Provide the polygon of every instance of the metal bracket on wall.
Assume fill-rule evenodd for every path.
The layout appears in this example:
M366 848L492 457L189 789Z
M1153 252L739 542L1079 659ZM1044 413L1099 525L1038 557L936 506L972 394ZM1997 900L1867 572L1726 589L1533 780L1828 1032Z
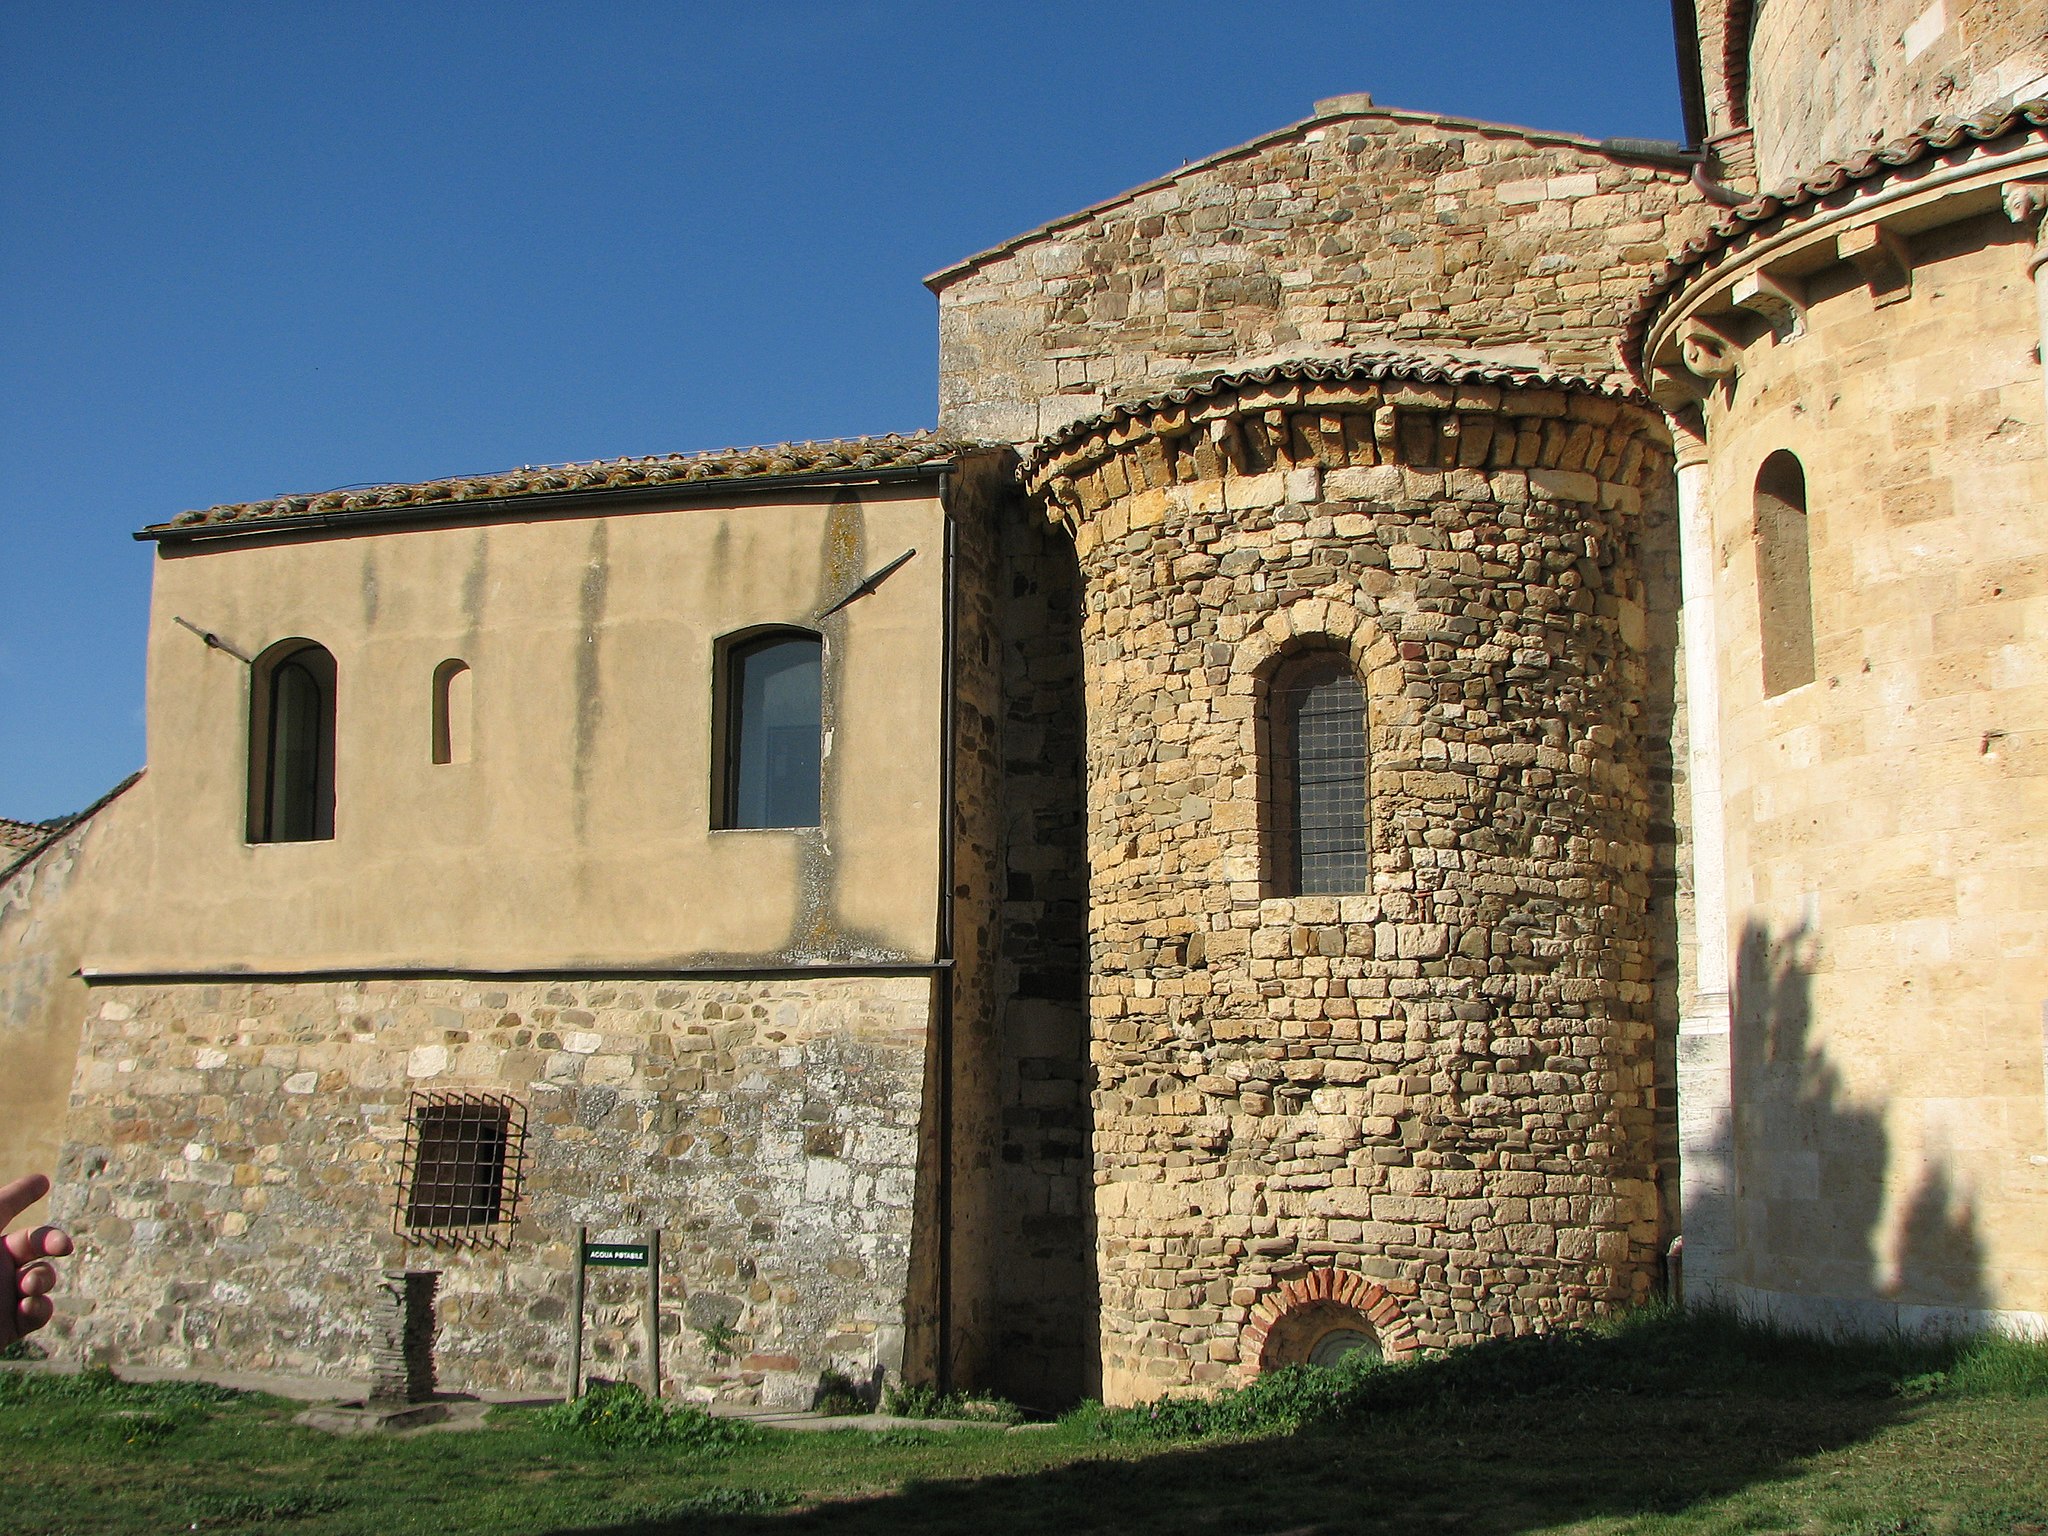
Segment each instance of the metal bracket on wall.
M252 659L235 646L224 640L216 633L203 629L180 616L173 615L173 622L197 636L210 648L221 651L248 665L253 665Z

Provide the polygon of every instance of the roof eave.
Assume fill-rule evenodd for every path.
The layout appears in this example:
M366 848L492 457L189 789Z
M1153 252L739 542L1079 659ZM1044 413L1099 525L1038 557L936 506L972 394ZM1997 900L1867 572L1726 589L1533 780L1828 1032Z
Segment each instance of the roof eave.
M467 523L514 515L544 517L567 516L600 504L613 505L712 499L811 487L899 483L938 478L970 450L964 449L914 465L836 469L777 475L736 476L429 501L384 506L152 525L133 532L135 541L173 544L335 529L353 530L407 523Z

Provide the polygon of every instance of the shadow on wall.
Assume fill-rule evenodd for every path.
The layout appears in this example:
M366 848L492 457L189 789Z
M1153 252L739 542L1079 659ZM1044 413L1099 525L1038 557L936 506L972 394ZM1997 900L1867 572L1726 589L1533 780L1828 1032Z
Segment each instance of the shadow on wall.
M998 1182L1003 1253L997 1300L1001 1323L987 1389L1035 1408L1058 1409L1100 1394L1099 1285L1093 1187L1094 1122L1089 1044L1085 752L1081 640L1082 582L1072 543L1042 520L1019 514L1004 522L1000 606L1003 639L1004 1003Z
M1883 1105L1852 1101L1839 1066L1814 1039L1812 971L1820 937L1805 925L1776 937L1754 920L1744 926L1736 958L1731 1014L1732 1124L1724 1120L1712 1156L1732 1172L1733 1190L1702 1206L1689 1220L1698 1229L1729 1234L1736 1250L1725 1262L1724 1278L1757 1291L1826 1299L1784 1320L1822 1325L1940 1327L1943 1318L1901 1308L1967 1311L1989 1306L1970 1199L1933 1149L1912 1168L1894 1145Z

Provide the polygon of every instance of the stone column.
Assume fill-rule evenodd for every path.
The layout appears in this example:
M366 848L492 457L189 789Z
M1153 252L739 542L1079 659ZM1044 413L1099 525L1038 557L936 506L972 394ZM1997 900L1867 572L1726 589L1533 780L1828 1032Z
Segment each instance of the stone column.
M386 1272L381 1280L377 1321L378 1339L372 1350L372 1377L368 1402L373 1406L390 1406L430 1401L436 1388L433 1342L435 1329L434 1303L439 1271Z
M1684 1288L1698 1300L1711 1290L1732 1246L1733 1183L1729 939L1719 721L1719 682L1712 518L1706 497L1707 451L1704 422L1696 406L1670 414L1675 446L1681 545L1681 617L1686 687L1695 940L1693 982L1682 1001L1677 1059Z

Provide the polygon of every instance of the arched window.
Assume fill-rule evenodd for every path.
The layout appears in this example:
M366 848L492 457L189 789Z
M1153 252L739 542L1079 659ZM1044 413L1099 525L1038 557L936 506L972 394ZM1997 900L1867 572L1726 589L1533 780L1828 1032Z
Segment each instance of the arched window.
M721 777L713 803L720 807L719 826L730 829L814 827L821 823L822 733L822 638L806 632L779 630L738 639L725 647L720 683Z
M1764 695L1776 696L1813 681L1816 674L1815 641L1810 568L1810 544L1805 476L1799 459L1782 449L1769 455L1759 470L1754 492L1754 530Z
M458 658L449 658L436 667L433 680L432 707L432 761L436 764L460 764L470 761L472 728L472 673L467 663Z
M288 640L268 649L252 666L249 841L257 843L323 840L333 838L336 668L330 652L306 640Z
M1311 651L1285 662L1269 684L1266 715L1267 771L1268 886L1276 896L1361 893L1368 888L1370 841L1365 694L1346 657L1334 651Z

